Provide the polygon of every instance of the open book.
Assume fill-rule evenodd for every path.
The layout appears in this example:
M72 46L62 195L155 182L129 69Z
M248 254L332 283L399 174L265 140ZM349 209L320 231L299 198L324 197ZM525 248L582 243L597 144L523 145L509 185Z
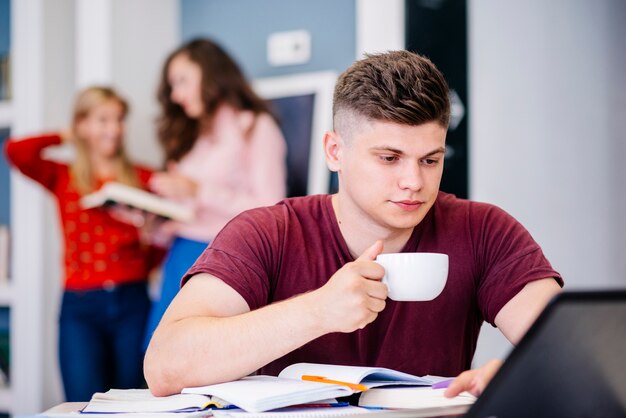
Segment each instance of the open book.
M183 222L191 222L194 218L194 213L192 209L170 200L144 190L116 182L108 182L98 190L81 198L81 204L84 209L88 209L108 204L117 203L122 204L156 214L165 218Z
M297 363L287 367L280 372L279 377L297 379L325 381L323 380L331 380L359 384L369 388L392 385L432 386L432 384L448 379L444 377L434 376L426 376L420 377L406 373L382 367L350 366L340 365L309 363Z
M283 407L350 395L356 392L367 390L372 387L388 385L424 385L429 386L445 378L430 376L420 377L384 368L348 366L306 363L297 363L286 368L276 377L263 375L246 377L236 381L200 387L182 389L182 393L212 395L249 412L261 412Z
M81 412L86 413L134 413L189 412L205 410L210 407L222 407L221 401L208 396L196 394L179 394L161 397L154 397L148 389L130 389L126 390L112 389L104 393L95 393L89 402Z

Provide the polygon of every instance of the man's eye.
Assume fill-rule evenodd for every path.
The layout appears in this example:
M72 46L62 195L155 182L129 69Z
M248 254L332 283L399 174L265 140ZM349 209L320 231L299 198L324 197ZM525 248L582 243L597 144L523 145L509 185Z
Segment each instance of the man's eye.
M436 159L432 159L426 158L428 159L423 159L422 162L423 164L429 166L431 165L435 165L440 161Z
M398 160L398 157L393 155L382 155L378 157L384 162L387 163L391 163Z

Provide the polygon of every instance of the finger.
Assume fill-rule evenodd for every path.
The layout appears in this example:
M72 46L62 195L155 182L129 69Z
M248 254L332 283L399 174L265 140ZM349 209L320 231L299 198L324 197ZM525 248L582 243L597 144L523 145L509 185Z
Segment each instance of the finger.
M367 249L358 257L356 261L363 261L367 260L371 261L375 260L378 255L382 252L383 248L383 244L382 240L378 240Z
M381 300L386 300L388 296L388 287L380 282L371 281L368 285L367 289L367 293L370 297Z
M466 371L457 376L444 392L444 396L450 398L454 397L458 395L464 391L472 391L474 384L475 379L477 372L476 370L469 370L471 371Z
M157 174L155 174L149 179L148 183L148 187L151 191L155 192L154 191L158 190L160 182L158 176L157 178Z
M475 387L473 388L476 393L472 393L477 396L481 394L497 372L501 366L503 362L499 359L493 359L487 363L479 369L479 373L475 380Z
M362 260L358 262L355 262L356 270L360 276L370 280L381 281L385 273L384 268L379 264L369 260Z
M377 314L382 311L383 311L386 305L386 304L385 300L383 300L375 298L371 298L368 302L367 306L370 311Z

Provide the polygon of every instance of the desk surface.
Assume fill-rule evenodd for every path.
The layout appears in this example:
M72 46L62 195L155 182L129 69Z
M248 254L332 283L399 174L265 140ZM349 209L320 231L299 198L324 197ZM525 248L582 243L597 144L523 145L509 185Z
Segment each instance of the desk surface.
M64 415L72 413L79 411L87 405L87 402L66 402L55 406L43 412L41 415L45 416Z
M199 411L186 413L184 412L161 412L157 414L153 413L120 413L112 414L108 413L104 414L96 414L92 413L86 414L80 414L80 410L84 408L87 404L87 402L66 402L51 408L32 418L41 418L45 417L56 418L98 417L108 417L110 418L114 416L117 418L153 418L157 416L160 418L183 418L188 417L201 418L210 417L211 415L210 411ZM20 417L23 418L31 418L29 417Z
M465 405L464 406L446 407L417 410L395 410L373 411L367 413L350 415L349 418L413 418L460 417L467 411L469 407ZM48 417L61 418L68 417L77 418L79 409L80 411L88 402L66 402L51 408L42 413L37 417ZM187 415L184 413L174 413L174 415L181 418ZM170 414L166 413L160 413L159 416L164 417ZM144 414L136 414L136 416L147 416ZM93 414L83 415L83 417L88 416ZM112 414L105 414L108 416Z

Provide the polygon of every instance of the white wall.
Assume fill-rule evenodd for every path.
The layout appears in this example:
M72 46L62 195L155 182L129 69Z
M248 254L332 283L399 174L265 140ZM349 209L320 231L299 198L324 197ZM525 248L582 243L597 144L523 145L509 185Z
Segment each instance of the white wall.
M43 2L45 15L44 36L45 40L44 57L46 64L44 90L44 127L51 129L68 127L73 103L74 73L73 63L74 57L73 43L74 33L73 15L74 0L58 0L53 3ZM49 250L44 252L45 273L43 279L43 286L46 304L44 308L43 329L45 329L43 358L44 370L44 384L43 401L44 405L58 404L63 398L63 394L58 364L58 316L62 285L61 260L62 255L58 213L54 199L46 192L44 215L45 219L44 244Z
M618 7L612 7L607 23L607 36L611 51L608 64L608 76L612 83L609 90L609 107L611 111L608 122L611 136L610 148L611 152L612 181L611 185L614 196L609 203L613 209L611 218L614 222L613 235L614 239L611 257L618 263L615 267L616 281L621 281L621 286L626 286L626 183L626 165L625 161L626 153L626 78L626 49L624 45L625 33L624 22L626 22L626 2L613 1Z
M470 110L471 198L500 205L522 222L541 245L553 265L565 277L567 289L626 286L624 263L624 212L625 172L623 160L626 155L624 141L626 106L626 62L623 42L626 37L626 4L621 0L576 1L570 0L507 2L495 0L471 0L469 4ZM490 356L506 352L507 346L495 331L486 329L475 361L481 363Z
M114 0L112 12L112 74L114 83L129 100L131 108L127 129L128 150L133 160L145 163L158 168L162 163L162 155L157 141L155 120L159 110L156 93L162 67L166 56L180 44L180 8L178 0L159 0L157 6L153 0Z
M58 402L60 394L56 353L56 335L59 288L61 284L58 258L52 258L58 251L58 238L57 218L50 199L42 189L20 175L14 175L11 184L11 207L12 213L14 276L14 303L11 310L12 378L12 413L23 414L39 412L46 404ZM16 137L44 130L62 128L65 124L66 108L71 99L73 84L71 40L72 36L72 0L59 0L53 4L39 0L22 0L12 2L13 92L14 117L12 132Z
M405 35L404 27L405 15L404 0L388 0L384 1L376 0L356 0L356 59L362 59L365 53L376 53L405 48Z
M76 42L77 46L76 67L78 87L84 87L93 83L101 83L113 85L129 101L131 112L127 120L127 131L126 140L127 148L133 160L157 167L161 165L161 155L155 132L155 119L158 113L158 104L156 100L156 92L162 66L166 57L179 43L180 6L178 0L162 0L158 2L158 8L152 0L76 0L77 4L76 26L77 30Z
M76 90L92 83L106 83L114 85L131 103L127 137L131 156L136 160L156 166L160 164L159 146L154 135L154 119L157 107L155 96L157 81L163 59L179 42L179 0L160 0L157 8L150 0L58 0L51 2L40 0L15 0L13 6L15 59L14 66L14 134L19 136L37 132L63 129L68 126ZM16 302L12 311L12 328L21 330L12 334L13 364L16 374L12 382L13 412L19 414L37 413L62 401L62 392L58 362L58 315L62 285L61 262L62 255L57 210L53 199L31 182L18 175L12 181L12 214L15 237L14 246ZM88 21L102 19L104 24L82 25L86 8ZM89 11L89 7L108 11L101 15ZM93 66L96 61L101 67Z

